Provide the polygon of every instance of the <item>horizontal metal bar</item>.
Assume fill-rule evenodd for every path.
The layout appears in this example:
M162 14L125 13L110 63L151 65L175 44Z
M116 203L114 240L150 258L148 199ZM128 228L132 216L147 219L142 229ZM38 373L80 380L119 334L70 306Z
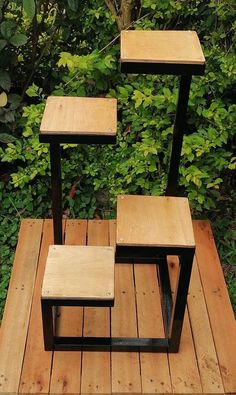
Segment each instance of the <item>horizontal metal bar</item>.
M57 298L59 299L42 299L42 303L46 305L47 306L72 306L95 307L113 307L114 305L114 299L108 300L85 300L79 299L81 300L71 299L63 299Z
M117 245L116 248L115 263L128 263L133 262L137 263L145 260L147 264L148 263L154 263L161 256L166 255L164 256L171 255L181 255L185 254L189 251L193 251L194 247L189 248L185 247L153 247L131 246L121 246Z
M39 141L42 143L61 143L82 144L115 144L116 142L116 135L84 135L68 134L64 134L60 133L52 134L40 133L39 136Z
M121 72L127 73L142 74L146 74L177 75L204 75L205 65L199 64L169 64L159 63L135 62L129 61L131 62L121 62Z
M130 338L118 337L114 338L106 337L54 337L54 351L77 351L81 350L96 351L129 351L162 352L167 352L169 344L168 339L162 338Z

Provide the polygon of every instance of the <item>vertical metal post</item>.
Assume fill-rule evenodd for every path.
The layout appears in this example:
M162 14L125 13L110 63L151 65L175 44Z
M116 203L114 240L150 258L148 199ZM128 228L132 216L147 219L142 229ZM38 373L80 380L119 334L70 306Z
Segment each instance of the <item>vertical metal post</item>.
M170 163L166 193L167 196L175 196L177 192L178 181L180 160L183 138L184 130L186 122L187 109L192 75L182 75L180 79L179 93L174 126L171 157Z
M62 195L61 172L61 162L60 143L50 143L50 151L51 173L52 199L52 210L53 218L54 240L54 244L63 244L62 231Z
M169 327L170 327L173 308L172 294L171 289L169 273L168 267L167 258L165 255L164 257L158 258L157 271L158 269L160 280L161 302L163 320L164 324L164 328L166 337L170 336L169 335Z
M52 351L54 346L54 334L53 315L53 307L51 306L46 302L42 300L41 302L42 314L43 333L44 339L44 343L45 351Z
M179 279L178 277L176 286L177 290L175 297L175 300L172 319L169 331L169 352L178 352L179 348L184 318L185 310L187 303L187 298L191 274L194 255L194 249L189 249L189 251L185 251L180 258Z

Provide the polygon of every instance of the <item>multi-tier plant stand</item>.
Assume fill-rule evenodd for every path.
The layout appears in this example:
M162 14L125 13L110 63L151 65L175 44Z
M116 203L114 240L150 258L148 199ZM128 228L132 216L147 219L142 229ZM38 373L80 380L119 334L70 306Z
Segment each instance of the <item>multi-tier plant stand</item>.
M117 220L116 251L111 247L79 247L63 246L62 233L62 212L60 162L60 143L102 144L115 142L116 126L116 103L115 99L74 98L52 97L48 99L40 131L40 141L50 143L52 182L53 218L54 226L54 245L50 247L46 267L41 297L45 350L100 350L178 352L179 348L195 246L190 209L187 198L177 196L178 174L191 80L192 75L200 75L204 73L205 59L196 33L191 31L126 31L121 33L121 71L129 73L180 75L179 94L173 136L173 142L166 194L164 197L148 196L117 196ZM53 314L53 307L58 306L113 306L115 297L114 282L114 261L119 262L143 262L156 264L161 291L162 310L165 332L165 338L97 337L55 337L56 320ZM172 297L167 261L167 255L177 255L179 259L179 273L174 297Z

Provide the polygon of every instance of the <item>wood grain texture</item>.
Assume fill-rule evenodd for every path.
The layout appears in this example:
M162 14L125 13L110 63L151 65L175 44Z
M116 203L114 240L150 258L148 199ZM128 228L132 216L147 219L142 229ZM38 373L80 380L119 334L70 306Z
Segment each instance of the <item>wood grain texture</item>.
M210 324L199 274L196 258L194 260L188 298L188 307L191 326L192 334L193 337L200 375L204 394L224 394L224 390L220 371Z
M145 353L145 358L139 353L127 353L127 358L122 357L123 353L112 353L112 359L110 352L84 352L81 360L81 352L60 352L50 353L43 350L40 301L40 290L47 253L47 249L53 237L51 221L46 220L43 228L42 239L30 319L25 329L29 334L21 355L18 348L17 356L24 360L19 390L20 393L35 393L39 394L54 393L82 394L112 393L112 389L120 394L125 393L163 394L170 392L168 376L164 372L169 369L173 395L188 394L217 395L221 394L223 381L224 389L223 394L236 394L235 377L235 333L236 325L210 227L206 221L194 221L197 249L190 286L188 301L188 310L185 318L180 353L165 355L168 363L161 362L162 354ZM123 282L123 270L118 277L119 287L130 295L130 289L125 284L129 277L135 294L131 299L136 301L137 318L136 329L140 334L150 334L159 332L158 325L162 326L159 307L153 302L156 295L156 279L155 266L136 264L134 268L135 277L124 265L126 275ZM3 321L0 338L8 327L10 332L7 336L7 343L1 348L0 365L13 351L11 346L18 337L18 327L13 325L14 319L16 298L11 299L12 293L19 284L26 286L25 280L29 274L19 277L22 281L18 282L18 273L25 270L26 257L33 243L32 229L26 222L22 224ZM110 335L110 308L86 308L84 334L99 336ZM90 221L88 243L108 245L114 245L116 235L115 221L109 221L109 232L107 221ZM61 334L80 335L82 326L82 308L67 308L74 309L74 314L67 315L69 310L62 309L58 330ZM66 241L74 244L80 231L76 221L68 221L66 227ZM170 256L168 260L172 286L174 290L178 269L178 260ZM0 394L18 394L14 389L14 381L1 380L4 386L0 386ZM131 302L130 324L125 323L120 333L129 333L129 327L135 320L134 303ZM15 375L17 358L8 360L7 373ZM19 313L16 317L17 323L23 308L19 294ZM148 318L148 309L154 311L153 320ZM36 228L42 224L42 220L34 220ZM81 243L85 243L85 231L83 227ZM117 319L114 329L118 331L120 325ZM113 354L117 354L115 364L112 364ZM216 362L217 355L221 377ZM40 240L42 231L37 233ZM125 299L125 293L119 296Z
M44 220L43 234L40 254L37 275L35 283L30 322L28 330L28 334L25 351L24 360L19 387L19 393L25 393L29 394L32 393L48 393L51 373L52 352L45 352L44 347L41 310L41 290L45 266L49 247L53 242L53 229L51 220Z
M82 394L98 393L109 394L111 393L111 374L110 370L111 366L110 356L110 352L83 352L82 359L81 391ZM84 308L84 319L83 336L110 336L110 308ZM90 220L88 223L88 237L87 244L95 246L98 245L105 246L109 246L108 229L108 221Z
M116 99L110 98L98 98L76 97L68 97L50 96L47 100L40 129L40 134L61 134L94 135L115 135L117 127L117 103Z
M52 245L49 248L42 290L42 299L88 300L95 301L102 300L106 301L114 300L114 247L106 246L90 246Z
M112 337L118 337L137 337L137 324L136 307L134 281L133 265L129 264L115 264L115 303L114 308L111 309L111 319ZM142 393L142 389L140 371L140 367L139 352L112 352L112 393L116 394L125 393L137 394ZM116 221L110 221L109 226L110 244L115 246L116 228Z
M218 358L225 391L227 393L236 393L236 342L235 319L227 290L221 265L219 259L210 225L207 221L194 221L194 229L197 245L196 252L197 262L200 274L206 304Z
M50 386L50 394L79 394L81 385L81 352L61 352L54 352ZM58 320L57 331L57 335L62 336L82 336L83 316L83 307L60 307L60 316ZM65 244L72 245L86 245L87 224L87 220L66 220L65 237Z
M137 305L138 323L139 337L165 337L164 333L163 320L160 301L160 292L158 284L156 265L150 264L135 264L134 267ZM145 394L172 394L171 378L170 376L168 358L167 354L163 353L152 353L140 352L141 375L142 383L142 393Z
M25 344L26 340L30 316L31 306L33 296L34 284L37 270L40 247L43 222L42 220L23 220L21 224L16 252L8 292L1 328L0 337L0 393L17 393L18 389L23 361Z
M168 356L169 360L170 372L172 383L173 394L199 394L203 393L197 358L195 351L190 324L188 311L186 310L184 320L182 333L179 352L175 354L171 353ZM172 290L174 293L175 289L176 282L178 275L178 266L179 268L178 258L172 256L168 258L168 264L170 276Z
M121 62L135 62L158 63L181 64L204 64L205 60L197 34L195 31L147 31L137 30L133 31L121 31Z
M145 246L149 247L153 246L166 247L193 247L195 243L193 232L191 216L188 200L185 198L173 197L141 196L135 195L123 195L117 197L117 245L122 246Z

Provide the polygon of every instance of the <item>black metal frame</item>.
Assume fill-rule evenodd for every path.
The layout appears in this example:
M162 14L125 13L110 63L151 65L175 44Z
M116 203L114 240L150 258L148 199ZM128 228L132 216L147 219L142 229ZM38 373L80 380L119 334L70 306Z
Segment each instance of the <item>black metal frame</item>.
M41 300L42 308L44 340L46 350L102 350L127 351L178 352L179 348L185 310L194 254L195 248L175 247L164 248L152 247L125 247L117 246L116 253L116 262L136 262L154 263L158 265L158 270L161 293L161 303L165 334L165 338L123 338L101 337L56 337L56 318L53 313L55 306L92 306L104 306L105 302L99 304L89 301ZM177 196L177 192L180 160L184 131L186 123L187 109L192 75L204 75L205 65L201 64L177 64L121 62L121 72L140 74L168 74L180 76L179 93L174 126L172 147L166 195ZM115 144L115 136L106 136L102 138L97 136L86 136L54 134L40 134L40 141L50 143L50 151L52 182L53 217L54 233L54 244L63 244L62 231L61 171L60 148L60 143L101 144ZM173 302L167 260L167 255L178 255L180 262L175 297Z
M155 259L158 269L161 294L161 303L165 334L165 338L137 338L123 337L119 338L107 337L60 337L56 336L56 317L54 317L53 310L56 306L113 306L114 301L69 300L57 299L41 299L42 309L43 327L45 350L68 351L76 351L80 350L99 351L109 350L116 351L134 351L169 352L174 353L178 352L179 348L189 285L195 248L191 248L149 248L142 247L141 257L145 257L147 263ZM174 301L172 299L172 295L167 260L167 255L176 255L176 252L179 256L180 263ZM124 251L126 256L118 254L123 251L120 249L116 258L116 262L120 262L120 257L125 262L130 262L131 255L135 261L136 247L127 247Z

